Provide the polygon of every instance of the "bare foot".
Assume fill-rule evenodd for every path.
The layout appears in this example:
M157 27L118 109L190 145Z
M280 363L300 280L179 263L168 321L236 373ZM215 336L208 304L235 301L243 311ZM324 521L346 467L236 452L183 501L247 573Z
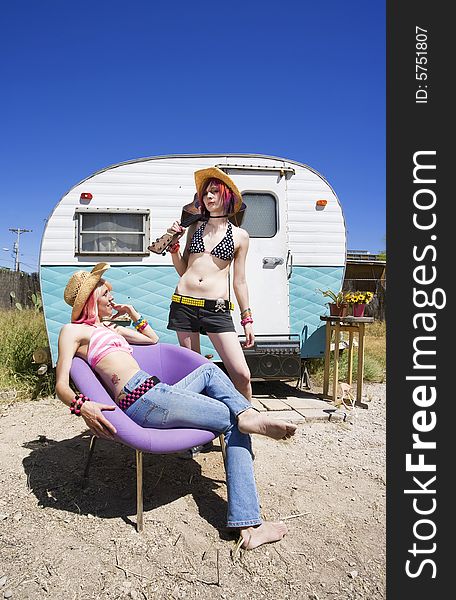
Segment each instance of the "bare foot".
M286 439L290 437L295 433L297 426L291 423L270 417L253 409L247 409L238 416L238 427L240 432L249 434L254 433L264 435L278 440L281 439Z
M243 539L242 547L247 550L251 550L264 544L279 541L287 534L287 526L282 522L265 522L257 527L250 527L240 530L240 534Z

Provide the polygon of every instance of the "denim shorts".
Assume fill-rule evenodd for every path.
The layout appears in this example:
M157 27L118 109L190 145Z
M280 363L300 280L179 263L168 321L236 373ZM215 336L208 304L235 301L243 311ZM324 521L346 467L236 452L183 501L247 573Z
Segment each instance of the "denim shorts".
M230 310L216 312L200 307L171 302L169 316L168 329L176 331L195 332L203 334L212 333L235 332L235 329Z

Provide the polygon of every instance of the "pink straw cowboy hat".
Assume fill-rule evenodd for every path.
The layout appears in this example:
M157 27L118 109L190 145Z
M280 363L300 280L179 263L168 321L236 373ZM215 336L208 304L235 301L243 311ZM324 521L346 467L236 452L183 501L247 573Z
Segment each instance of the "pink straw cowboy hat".
M102 276L110 267L109 263L102 262L95 265L91 272L85 271L78 271L73 274L68 282L64 292L64 299L66 303L73 307L72 309L71 320L74 321L79 317L86 302L90 295L96 287Z
M212 167L200 170L199 170L194 173L195 182L198 195L200 199L203 193L204 187L207 182L212 179L217 179L221 181L230 188L234 195L236 200L234 205L233 214L237 213L241 209L242 203L242 196L238 188L226 173L217 167Z

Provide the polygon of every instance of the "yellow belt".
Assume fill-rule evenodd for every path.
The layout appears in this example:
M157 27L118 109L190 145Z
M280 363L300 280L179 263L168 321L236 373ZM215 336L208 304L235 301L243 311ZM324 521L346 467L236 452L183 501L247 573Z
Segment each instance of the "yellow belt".
M190 297L182 296L178 294L173 294L171 300L174 302L183 304L188 305L200 307L207 307L208 304L212 308L215 303L217 303L217 300L209 300ZM234 309L234 304L231 302L229 302L229 308L232 312ZM223 300L224 303L227 303L229 301Z

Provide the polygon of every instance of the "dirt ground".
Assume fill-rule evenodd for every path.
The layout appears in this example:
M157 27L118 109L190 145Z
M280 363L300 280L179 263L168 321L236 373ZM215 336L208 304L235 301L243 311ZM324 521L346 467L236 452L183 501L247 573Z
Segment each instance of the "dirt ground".
M102 440L98 441L88 485L82 487L82 475L89 439L82 420L72 417L58 400L51 398L35 402L0 403L0 598L67 600L104 599L227 599L260 598L321 600L384 599L385 595L385 384L364 385L369 402L368 409L357 408L347 421L337 420L302 423L292 441L278 442L254 435L255 469L264 519L285 520L290 532L281 542L234 554L235 538L223 527L227 501L223 465L219 446L190 460L174 455L144 457L144 489L145 531L139 535L135 529L135 451Z

